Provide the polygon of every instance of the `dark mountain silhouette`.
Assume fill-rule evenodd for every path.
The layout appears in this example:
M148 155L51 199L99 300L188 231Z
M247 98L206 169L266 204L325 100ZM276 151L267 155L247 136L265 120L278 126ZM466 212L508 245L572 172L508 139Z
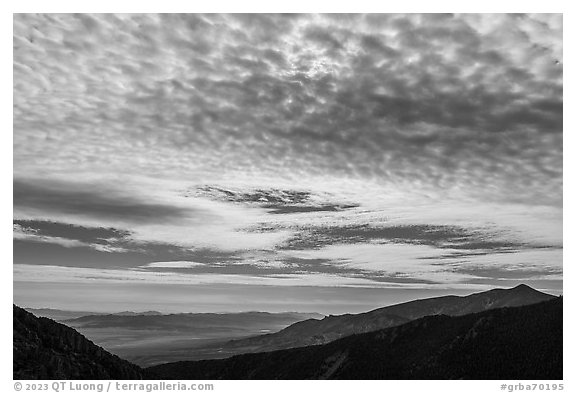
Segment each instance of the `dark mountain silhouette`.
M37 317L14 304L13 309L13 379L142 379L143 375L142 369L109 353L93 343L73 329L47 318Z
M496 289L465 296L445 296L412 301L373 310L369 312L358 314L348 314L326 317L320 320L311 319L295 323L278 332L242 339L229 341L225 343L198 348L196 356L189 360L196 360L214 358L223 358L242 353L262 352L314 345L324 344L349 335L369 332L400 325L425 316L442 314L452 316L463 315L497 308L523 306L553 299L554 296L540 292L523 284L510 289Z
M562 379L562 297L528 306L502 308L461 316L434 315L421 318L399 326L368 333L354 335L321 345L262 353L238 355L227 359L180 362L161 365L146 369L149 377L167 379L491 379L527 380ZM505 293L532 292L527 288L521 287ZM419 307L415 307L412 311L417 314Z

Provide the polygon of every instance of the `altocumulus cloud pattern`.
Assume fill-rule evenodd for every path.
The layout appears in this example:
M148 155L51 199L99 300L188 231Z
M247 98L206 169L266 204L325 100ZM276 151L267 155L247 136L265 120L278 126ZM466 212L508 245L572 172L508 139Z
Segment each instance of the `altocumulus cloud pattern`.
M180 284L215 285L256 287L248 302L261 301L262 287L345 288L343 292L363 288L445 289L482 288L521 279L551 291L562 287L562 173L563 67L561 15L443 15L377 15L214 15L54 15L22 14L14 16L14 173L15 295L32 293L26 282L79 284L87 277L100 284L86 289L98 293L114 283L147 285ZM46 292L62 302L64 290L56 285ZM126 291L127 303L139 297Z

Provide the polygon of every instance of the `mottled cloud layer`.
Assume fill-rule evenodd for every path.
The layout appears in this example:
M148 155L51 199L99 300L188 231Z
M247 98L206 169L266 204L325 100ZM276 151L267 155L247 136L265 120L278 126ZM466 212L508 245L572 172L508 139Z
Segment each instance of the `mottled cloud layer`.
M369 15L16 15L14 22L15 155L17 173L42 166L46 170L58 170L73 164L76 170L142 171L159 175L172 170L174 174L234 171L298 176L298 173L377 178L384 182L410 182L444 188L465 187L483 193L489 184L491 197L535 202L556 203L560 201L562 146L562 15Z
M495 285L519 279L559 286L562 268L562 181L563 63L562 14L459 14L275 15L261 14L95 15L15 14L14 19L14 255L20 281L32 273L25 265L77 267L71 279L114 271L146 278L168 273L199 283L203 275L249 284L262 279L295 284L321 282L301 277L322 277L322 285L475 285Z

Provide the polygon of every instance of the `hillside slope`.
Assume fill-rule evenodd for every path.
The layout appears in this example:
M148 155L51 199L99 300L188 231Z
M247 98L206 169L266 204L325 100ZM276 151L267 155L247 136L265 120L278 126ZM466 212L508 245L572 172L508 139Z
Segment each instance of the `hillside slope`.
M238 355L227 359L171 363L145 369L150 375L165 379L543 379L562 379L562 298L527 306L497 309L455 317L443 315L428 316L402 325L374 332L350 336L322 345L263 353Z
M13 309L13 379L143 379L142 369L109 353L89 340L73 329L47 318L39 318L19 307L14 304Z
M311 319L295 323L275 333L262 335L238 340L232 340L224 344L199 349L197 358L191 360L228 357L236 354L256 352L267 352L275 350L324 344L349 335L369 332L400 325L425 316L442 314L452 316L456 316L504 307L514 307L532 304L553 299L554 296L540 292L522 284L510 289L496 289L465 296L445 296L413 301L376 309L366 313L329 316L319 320Z

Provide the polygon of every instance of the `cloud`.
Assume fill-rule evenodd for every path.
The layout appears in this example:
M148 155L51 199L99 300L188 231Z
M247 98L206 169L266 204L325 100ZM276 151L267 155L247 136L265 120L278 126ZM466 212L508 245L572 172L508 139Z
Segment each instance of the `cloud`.
M562 15L353 15L336 18L330 15L193 15L14 15L15 66L15 167L21 172L75 167L79 170L131 171L178 177L192 174L208 179L234 173L252 173L257 176L285 176L298 180L301 173L323 176L356 176L378 180L383 186L409 181L442 188L465 188L471 196L545 204L561 204L562 167Z
M49 237L60 237L91 243L106 243L128 237L130 232L113 228L101 228L85 227L76 225L50 221L28 220L13 220L15 228L19 228L20 232L31 232L35 234L40 234Z
M56 236L46 236L37 234L37 232L28 228L24 228L17 224L15 224L13 228L14 232L13 236L15 240L22 240L35 242L40 243L50 243L59 245L66 248L77 247L90 247L90 245L77 240L64 238Z
M244 203L266 209L269 213L274 214L308 213L311 212L335 212L347 209L351 209L360 206L354 203L339 203L329 201L335 197L326 195L316 195L309 191L284 190L274 189L237 190L227 189L211 186L201 186L191 194L198 196L212 198L229 202Z
M493 285L517 268L519 277L551 277L561 273L563 158L563 15L453 14L280 15L270 14L84 15L15 14L14 19L14 174L15 262L120 271L127 276L138 268L146 281L158 273L177 273L178 280L198 275L210 280L241 282L243 274L249 282L324 282L378 285ZM523 265L521 259L529 255L542 261Z
M205 264L191 261L165 261L163 262L155 262L149 263L142 267L149 268L188 268L200 266L202 266Z
M398 279L404 283L450 284L482 282L495 284L501 279L540 279L544 278L557 279L562 270L562 251L554 249L540 250L524 250L513 252L461 255L455 259L445 259L444 250L427 245L420 245L363 243L365 244L336 244L313 250L295 250L286 252L296 258L325 259L330 260L334 265L338 265L361 272L360 276L385 282L393 282ZM518 275L513 275L516 270Z
M29 181L14 180L14 200L16 208L30 209L44 211L51 211L63 214L70 214L131 222L156 222L180 220L183 216L194 213L192 209L184 209L178 206L151 203L129 195L125 195L113 189L103 189L96 185L67 182L43 182L38 180L33 183ZM199 215L207 216L206 212L195 212Z
M54 265L72 267L79 266L91 268L114 269L130 269L144 266L148 268L177 267L169 265L163 265L164 261L153 264L162 260L198 260L198 266L205 266L208 271L218 270L218 267L238 263L239 254L215 249L198 247L194 248L182 247L168 243L139 241L131 238L115 239L111 238L105 241L90 242L64 237L43 235L36 231L14 224L14 263L24 263L32 265ZM191 267L193 263L189 262L187 267Z
M140 283L165 285L170 284L196 285L219 284L269 285L280 286L314 286L327 287L344 286L386 286L366 279L326 274L303 274L285 275L279 274L267 276L263 276L216 274L180 274L172 272L155 272L84 268L73 268L57 266L44 266L14 265L14 280L30 282L57 282L61 283L82 282L89 278L91 282ZM388 284L392 286L398 285Z
M255 224L265 212L242 206L234 206L194 197L183 198L180 194L182 183L167 180L133 177L127 177L122 181L111 181L106 175L95 175L91 174L82 176L82 180L66 179L63 175L40 179L14 180L14 219L58 222L82 227L113 228L130 234L130 241L167 244L182 248L218 248L225 251L243 250L247 248L265 248L287 236L280 232L258 235L237 230L247 225Z
M284 245L285 249L303 249L320 248L327 245L353 243L365 243L380 241L394 243L420 245L427 245L442 249L477 250L487 250L491 252L506 251L512 251L530 246L512 241L500 240L504 237L500 234L492 234L480 229L476 229L445 225L390 225L378 226L365 224L363 225L354 225L301 228L297 234Z

